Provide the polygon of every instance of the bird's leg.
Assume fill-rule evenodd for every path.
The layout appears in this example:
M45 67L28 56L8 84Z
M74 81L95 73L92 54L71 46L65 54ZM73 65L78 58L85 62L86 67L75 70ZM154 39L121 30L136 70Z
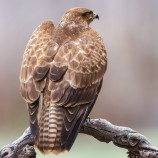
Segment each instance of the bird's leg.
M89 122L91 121L90 115L85 119Z

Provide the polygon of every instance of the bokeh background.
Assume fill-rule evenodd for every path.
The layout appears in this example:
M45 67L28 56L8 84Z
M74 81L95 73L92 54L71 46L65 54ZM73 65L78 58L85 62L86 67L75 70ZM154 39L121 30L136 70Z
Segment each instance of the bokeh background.
M100 21L95 21L90 25L101 34L105 43L108 56L108 66L101 92L94 108L91 114L91 118L104 118L117 125L129 126L146 135L152 143L158 146L158 139L157 135L158 127L158 0L129 0L70 0L66 1L62 0L13 0L0 0L0 147L11 142L20 136L24 130L28 125L28 117L25 104L19 93L19 74L22 57L25 47L32 32L44 19L52 19L56 25L59 23L60 19L64 12L73 7L80 6L86 7L91 9L100 15ZM59 156L59 158L80 158L91 157L89 158L102 157L108 157L112 158L125 157L126 150L120 149L111 144L107 144L99 142L92 137L80 134L70 152ZM45 158L57 157L53 155L49 155ZM42 158L42 154L38 154L37 158Z

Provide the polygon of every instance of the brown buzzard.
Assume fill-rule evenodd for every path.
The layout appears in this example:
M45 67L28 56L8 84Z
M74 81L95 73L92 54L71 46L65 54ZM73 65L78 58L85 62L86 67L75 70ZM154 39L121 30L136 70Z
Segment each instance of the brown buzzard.
M57 153L69 151L79 131L82 124L89 114L96 100L101 88L103 76L106 70L107 61L105 47L102 39L96 31L89 27L89 25L95 18L99 18L97 14L90 10L85 8L73 8L66 12L61 20L60 24L56 27L54 26L52 21L46 21L39 25L32 35L25 50L22 63L20 77L20 89L22 97L27 103L30 120L30 127L35 140L35 144L41 152L46 153L52 152Z

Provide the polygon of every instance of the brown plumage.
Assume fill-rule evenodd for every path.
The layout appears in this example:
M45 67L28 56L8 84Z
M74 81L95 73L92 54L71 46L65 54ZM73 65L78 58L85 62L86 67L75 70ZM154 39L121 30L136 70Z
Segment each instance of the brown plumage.
M27 102L30 119L30 126L35 140L35 144L41 152L46 153L52 152L57 153L69 151L79 131L82 124L89 114L96 100L101 87L103 76L106 70L107 61L106 58L106 53L103 41L96 31L95 31L88 26L93 20L99 17L92 11L85 8L74 8L65 13L59 25L56 28L51 21L45 21L34 31L24 53L21 69L20 80L20 89L22 97Z

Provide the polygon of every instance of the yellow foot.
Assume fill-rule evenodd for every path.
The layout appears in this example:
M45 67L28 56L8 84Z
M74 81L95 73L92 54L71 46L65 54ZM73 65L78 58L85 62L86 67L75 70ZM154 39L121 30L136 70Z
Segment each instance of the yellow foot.
M89 115L87 118L87 121L89 121L89 123L91 119Z

